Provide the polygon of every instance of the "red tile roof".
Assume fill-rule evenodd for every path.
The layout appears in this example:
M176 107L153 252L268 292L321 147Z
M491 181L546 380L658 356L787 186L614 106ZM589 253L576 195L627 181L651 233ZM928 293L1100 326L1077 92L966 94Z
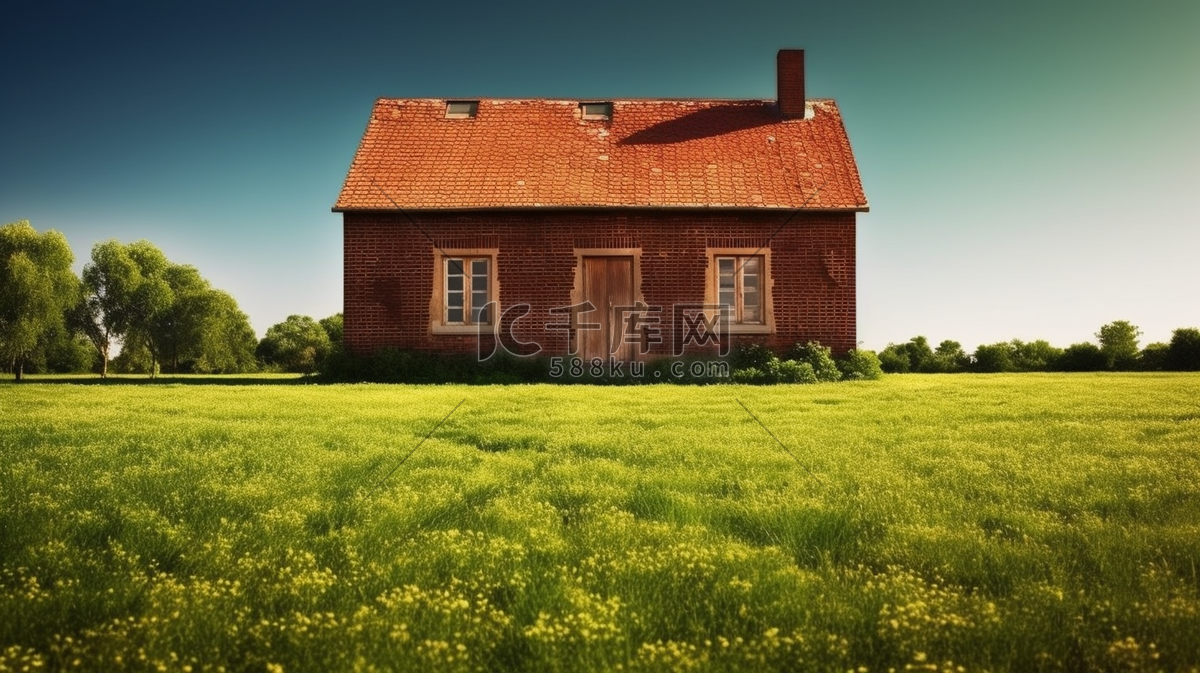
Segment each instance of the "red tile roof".
M685 207L867 210L867 201L838 108L832 100L809 100L810 113L804 119L782 120L773 100L615 100L611 121L582 120L580 101L481 99L475 119L446 119L446 100L416 99L379 99L333 210L456 209L585 207Z

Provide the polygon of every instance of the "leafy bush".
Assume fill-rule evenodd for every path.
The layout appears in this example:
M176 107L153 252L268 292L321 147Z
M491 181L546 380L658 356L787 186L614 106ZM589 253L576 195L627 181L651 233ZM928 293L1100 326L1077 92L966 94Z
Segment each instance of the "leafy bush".
M972 371L986 373L1010 372L1014 370L1012 359L1011 344L1007 342L1002 342L994 344L978 346L973 357Z
M734 370L731 378L734 383L764 385L762 384L817 383L818 379L811 365L806 362L798 362L794 360L783 360L773 357L760 369L756 367L749 367Z
M879 355L883 371L888 373L931 372L939 371L939 365L935 360L934 351L930 348L927 338L919 335L902 344L889 344Z
M820 380L812 365L808 362L799 362L795 360L774 360L769 365L768 373L772 378L772 383L816 383ZM837 371L835 365L833 371ZM837 375L840 379L840 371Z
M755 367L747 367L745 368L736 369L732 372L731 379L733 383L742 384L759 384L766 383L768 377L763 371Z
M1064 350L1053 346L1044 340L1038 340L1031 342L1023 342L1015 338L1011 343L1011 348L1010 352L1013 370L1025 372L1036 371L1052 371Z
M1174 331L1169 345L1164 368L1173 371L1200 371L1200 330L1193 328L1181 328Z
M851 349L842 360L838 361L838 365L846 380L874 380L882 377L883 371L879 357L872 350Z
M757 343L752 343L739 346L733 353L730 361L734 370L754 368L760 371L764 371L770 361L777 359L776 354L764 345Z
M878 356L881 364L882 371L888 373L908 373L911 369L910 362L904 345L889 344Z
M951 340L944 340L938 346L930 357L922 363L921 371L929 373L955 373L965 371L970 363L970 359L959 342Z
M815 341L810 341L803 344L796 344L789 354L792 361L809 364L817 381L828 382L836 382L842 378L842 374L831 354L831 349Z
M1169 350L1169 345L1161 342L1156 342L1147 345L1141 352L1138 357L1138 368L1143 371L1160 371L1166 368L1167 361Z
M1094 344L1085 342L1074 344L1065 349L1055 368L1060 371L1076 372L1087 371L1100 371L1107 368L1107 361L1101 349Z
M325 328L309 316L291 315L283 322L271 326L257 348L257 355L265 365L277 365L290 372L311 373L322 366L333 350L333 346Z
M330 382L443 383L501 384L554 381L549 375L547 361L543 358L520 358L510 355L500 354L480 363L476 356L467 354L436 354L396 349L382 349L367 355L358 355L337 351L326 359L321 371L321 379Z

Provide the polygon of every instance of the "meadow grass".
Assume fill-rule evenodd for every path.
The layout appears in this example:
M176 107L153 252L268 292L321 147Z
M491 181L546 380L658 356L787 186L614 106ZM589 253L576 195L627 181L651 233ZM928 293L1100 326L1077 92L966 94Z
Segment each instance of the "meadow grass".
M1199 670L1200 662L1200 376L1192 374L896 375L877 382L765 387L590 386L142 385L0 384L0 670L360 671L1103 670ZM413 453L413 449L462 400L462 406ZM778 437L784 448L737 403L739 399Z

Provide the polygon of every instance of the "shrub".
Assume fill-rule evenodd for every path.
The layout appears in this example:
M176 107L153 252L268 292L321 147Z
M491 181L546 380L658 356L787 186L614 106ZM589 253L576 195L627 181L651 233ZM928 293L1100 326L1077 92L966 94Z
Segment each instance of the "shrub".
M1193 328L1181 328L1174 331L1168 349L1164 369L1176 371L1200 371L1200 330Z
M754 368L762 372L771 360L777 359L775 353L765 346L758 343L750 343L738 347L734 352L730 360L733 370Z
M1008 372L1014 370L1011 352L1011 345L1008 341L994 344L978 346L973 357L972 371L990 373Z
M1147 345L1141 352L1138 357L1138 368L1143 371L1159 371L1165 369L1169 351L1169 345L1161 342L1156 342Z
M853 349L847 352L846 357L839 361L838 365L845 379L852 380L873 380L881 378L883 374L880 359L872 350Z
M809 364L817 381L828 382L836 382L842 378L842 374L831 354L831 349L815 341L810 341L803 344L796 344L789 353L791 361Z
M1094 344L1085 342L1074 344L1065 349L1055 368L1060 371L1076 372L1087 371L1098 371L1106 369L1107 365L1106 359L1100 348Z
M970 360L959 342L951 340L945 340L940 343L931 356L922 363L921 371L929 373L955 373L965 371L970 364Z
M480 363L476 356L463 354L435 354L395 349L382 349L367 355L358 355L335 351L322 366L321 379L331 382L438 383L504 384L556 380L549 376L547 360L543 358L521 358L500 354Z
M1063 350L1055 347L1044 340L1038 340L1031 342L1025 342L1015 339L1011 343L1011 350L1012 366L1015 371L1049 371L1054 368L1058 360L1062 356Z
M909 359L906 351L903 345L890 344L878 355L881 365L882 371L888 373L908 373L911 368Z
M327 358L331 355L333 348L326 329L309 316L289 315L285 321L269 327L264 337L257 346L256 355L266 365L277 365L290 372L311 373L315 370L323 367Z
M766 382L767 375L763 371L754 367L738 368L732 372L731 378L732 382L740 384L761 384Z
M751 384L817 383L818 380L813 368L809 363L792 360L781 360L773 356L762 368L748 367L734 370L731 378L734 383Z
M781 361L777 359L769 364L768 374L771 378L771 383L816 383L821 380L812 365L808 362L800 362L790 359ZM840 379L840 372L837 373ZM835 366L833 371L837 371Z

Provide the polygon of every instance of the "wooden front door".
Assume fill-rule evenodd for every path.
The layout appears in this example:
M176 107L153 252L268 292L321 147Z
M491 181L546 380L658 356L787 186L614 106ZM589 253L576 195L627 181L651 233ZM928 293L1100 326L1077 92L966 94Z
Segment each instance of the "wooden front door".
M595 310L578 313L579 355L587 361L597 357L606 362L612 357L619 361L632 360L633 344L625 343L624 332L628 325L628 316L634 304L633 271L633 258L625 256L582 257L583 300L591 303ZM589 324L594 327L585 328Z

